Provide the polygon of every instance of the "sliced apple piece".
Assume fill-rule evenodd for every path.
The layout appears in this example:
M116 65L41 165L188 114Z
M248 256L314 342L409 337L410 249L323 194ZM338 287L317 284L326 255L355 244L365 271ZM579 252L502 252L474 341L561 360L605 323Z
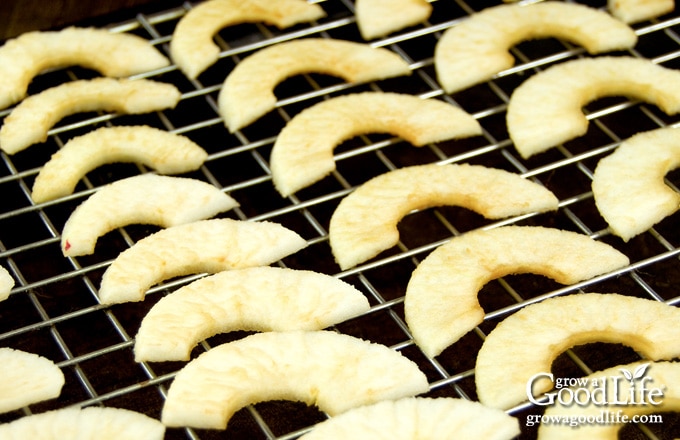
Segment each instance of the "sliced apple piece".
M217 214L239 206L235 200L213 185L196 179L152 174L148 173L119 180L101 188L77 207L65 223L61 238L62 251L65 256L76 256L92 254L98 238L112 230L130 224L154 224L165 228L210 218Z
M509 4L490 7L476 13L445 31L435 47L435 66L438 80L447 93L453 93L490 79L495 75L514 66L515 60L509 50L522 41L552 37L564 39L583 46L590 54L595 54L632 48L637 43L637 35L632 28L603 11L580 4L557 1L548 1L529 5Z
M440 165L431 164L401 168L378 176L363 184L343 199L331 217L329 229L329 239L333 254L341 269L348 269L377 255L382 251L396 245L399 238L398 221L413 210L445 205L459 205L475 211L488 218L497 219L534 212L544 212L558 209L558 201L554 194L542 186L513 173L477 165L459 164Z
M83 409L75 408L68 408L50 411L21 418L9 423L0 424L0 437L6 440L23 440L27 439L44 440L61 440L68 439L91 440L162 440L165 435L165 426L157 420L138 412L125 409L108 407L88 407Z
M144 38L129 33L115 33L106 29L71 27L56 31L37 31L27 32L7 41L0 49L0 108L5 108L23 99L26 95L28 86L35 76L50 68L64 67L74 65L79 65L96 70L108 77L125 77L166 67L171 63L164 55Z
M230 418L238 410L248 404L271 400L287 400L300 401L313 405L333 416L351 408L384 400L417 395L429 391L428 381L416 364L396 351L385 346L331 331L294 331L258 333L213 348L189 363L179 371L169 388L161 419L168 428L185 426L210 429L225 429Z
M173 33L170 45L170 54L172 59L189 78L194 79L207 68L216 62L219 58L220 48L214 43L213 38L217 32L226 27L249 22L262 22L275 25L281 29L289 27L301 22L307 22L319 19L326 15L324 10L317 4L311 4L304 0L209 0L197 4L180 19Z
M89 172L103 165L116 162L134 162L146 165L163 174L181 174L196 170L204 163L208 155L206 151L187 137L147 126L117 126L100 128L69 140L60 150L53 154L49 161L41 168L34 182L32 196L34 202L42 203L72 194L78 182Z
M655 18L674 11L675 7L675 0L608 0L607 4L609 12L614 16L627 23L635 23Z
M581 58L557 64L532 76L515 89L511 96L507 111L507 123L510 136L517 150L524 159L542 152L586 133L589 123L582 110L583 106L594 100L609 96L626 96L654 104L667 114L677 114L680 110L680 71L656 64L649 60L625 56L604 56L593 58Z
M477 294L486 283L502 276L520 273L530 273L544 275L562 284L570 285L629 265L628 257L612 247L580 233L535 226L503 226L488 230L477 230L455 237L429 254L412 273L405 293L405 318L415 341L425 354L431 357L437 356L446 348L483 321L485 313L478 301Z
M369 302L362 293L350 285L335 277L310 271L278 268L266 266L227 271L208 276L191 283L164 297L154 305L144 318L136 337L134 349L136 362L153 361L189 360L191 350L198 342L218 333L240 330L273 331L320 330L356 316L369 310Z
M8 298L15 283L14 279L9 272L5 267L0 266L0 302Z
M155 284L168 278L197 273L215 273L229 269L268 265L305 247L308 243L296 233L276 223L234 220L225 218L198 221L163 229L140 240L119 255L107 269L102 277L99 293L100 302L108 304L143 300L147 290Z
M630 346L644 357L653 360L667 360L680 356L680 309L655 300L634 297L611 293L578 293L549 299L528 305L502 320L487 336L478 354L475 370L475 379L479 401L483 404L500 409L508 409L527 400L527 386L533 376L542 373L550 373L552 362L561 353L574 346L594 342L618 343ZM533 382L533 394L538 395L551 389L552 383L546 377Z
M47 140L49 129L65 116L77 113L99 110L128 114L138 114L175 107L180 98L180 91L173 85L150 80L135 80L104 78L96 78L89 80L77 80L59 85L30 96L15 107L5 119L0 130L0 148L8 154L14 154L34 144Z
M639 133L622 142L613 153L599 161L593 175L592 189L595 202L600 213L607 222L611 231L625 241L647 230L668 216L677 211L680 206L680 194L665 184L664 177L670 171L680 166L680 129L668 127Z
M64 376L60 368L50 360L34 353L3 347L0 351L0 375L2 379L0 383L0 413L16 410L31 404L58 397L65 382Z
M423 22L429 18L432 12L432 6L427 0L355 0L355 16L360 33L365 40L370 40L376 38L385 36L410 26Z
M292 118L276 138L270 158L273 183L280 194L285 197L316 182L335 170L333 151L335 147L344 141L359 135L375 132L396 134L417 147L453 138L481 135L482 131L480 124L470 115L456 106L434 99L425 99L405 94L377 92L365 92L331 98L308 108Z
M384 48L374 48L368 45L345 40L321 38L304 38L276 44L259 50L242 60L229 74L224 82L218 97L219 110L228 129L232 132L248 125L275 108L277 99L273 92L275 88L283 79L304 73L319 73L337 76L351 83L360 83L397 76L407 75L411 73L409 65L396 53Z
M316 425L310 433L301 436L299 440L320 440L324 439L345 440L369 439L382 440L464 439L509 440L518 436L520 432L518 420L502 411L487 407L477 402L455 398L439 398L407 397L402 399L382 401L374 404L351 409Z

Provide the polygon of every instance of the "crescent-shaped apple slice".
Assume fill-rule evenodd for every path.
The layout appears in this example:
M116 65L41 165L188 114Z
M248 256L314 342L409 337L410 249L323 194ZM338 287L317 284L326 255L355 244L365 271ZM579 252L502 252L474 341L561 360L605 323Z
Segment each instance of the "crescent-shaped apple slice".
M253 122L275 108L277 100L273 90L283 79L300 74L313 72L337 76L351 83L360 83L397 76L410 75L411 71L409 65L399 55L384 48L374 48L366 44L343 40L320 38L305 38L281 43L260 50L242 60L226 78L218 97L219 110L228 129L233 132Z
M479 213L487 218L497 219L534 212L544 212L558 209L558 199L543 186L506 171L477 165L461 164L451 164L445 165L430 164L402 168L379 175L360 186L341 201L331 218L329 228L329 241L334 257L343 270L350 268L377 255L384 250L396 245L399 239L398 222L406 215L413 210L446 205L460 205Z
M266 222L243 221L228 219L211 219L198 221L161 230L140 240L119 255L107 269L103 275L99 291L100 302L108 304L143 300L146 292L150 287L163 280L179 276L202 272L213 273L231 269L268 265L307 246L306 241L296 233L276 223Z
M405 293L405 319L417 345L430 357L437 356L446 348L483 321L485 313L478 301L477 294L486 283L502 276L520 273L532 273L547 276L562 284L573 284L626 266L630 263L626 256L611 246L582 234L550 228L526 226L504 226L489 230L478 230L457 236L428 255L413 272Z
M8 298L11 292L11 290L15 284L14 278L10 274L8 270L4 267L0 266L0 302Z
M75 209L65 224L61 239L63 256L76 256L93 254L98 238L112 230L130 224L154 224L165 228L210 218L221 212L234 208L239 205L235 200L213 185L196 179L147 174L143 174L114 182L101 188Z
M0 130L0 148L8 154L14 154L36 143L43 142L47 139L49 129L65 116L76 113L101 110L129 114L140 114L175 107L180 98L180 93L174 85L143 79L136 80L105 78L96 78L89 80L78 80L66 83L47 89L24 100L6 117Z
M325 439L344 440L366 439L385 440L421 440L438 438L443 439L467 439L510 440L519 435L520 431L518 420L500 410L486 407L480 403L458 398L439 398L407 397L402 399L381 401L374 404L351 409L316 425L310 432L300 437L299 440L321 440Z
M594 172L592 186L594 200L599 211L608 224L612 232L626 241L650 228L661 220L677 211L680 206L680 195L664 183L664 176L670 171L680 166L680 128L662 128L637 134L626 140L610 155L600 160Z
M412 396L429 391L428 380L415 363L391 348L350 336L330 331L259 332L236 341L220 345L202 354L179 371L169 388L161 419L167 427L189 427L213 429L225 429L230 418L238 410L248 404L271 400L287 400L300 401L313 405L333 416L352 408L385 400Z
M23 417L9 423L0 424L0 437L5 440L22 440L27 439L52 440L74 439L121 440L163 440L166 429L162 422L138 412L120 408L106 407L88 407L83 409L75 408L66 408Z
M581 45L591 54L627 49L636 45L637 37L633 29L624 23L603 11L579 4L553 1L529 5L510 4L491 7L474 14L459 24L446 30L435 47L435 65L438 81L447 93L452 93L491 79L496 74L513 66L516 61L508 49L525 40L553 37L563 38Z
M606 57L576 59L558 64L534 75L517 87L511 96L507 111L507 123L510 136L517 150L524 159L587 133L588 121L581 108L591 101L608 96L627 96L654 104L667 114L676 114L680 109L680 71L660 66L647 59L628 57Z
M137 334L134 348L136 361L154 361L189 360L191 349L201 341L215 334L238 330L265 331L320 330L366 312L370 305L362 293L350 285L334 277L316 272L263 266L222 272L199 279L164 297L156 303L144 318Z
M671 12L675 9L675 0L607 0L607 6L608 12L613 16L622 21L629 24L636 23L658 17ZM506 2L515 2L519 0L503 0Z
M165 67L170 64L169 60L145 39L132 34L111 32L105 29L69 27L59 31L38 31L28 32L6 42L0 49L0 108L5 108L23 99L26 95L28 86L34 77L47 69L75 65L79 65L96 70L105 76L112 77L124 77Z
M308 3L304 0L208 0L195 6L186 13L179 21L173 33L170 45L170 54L172 59L189 78L194 79L202 72L217 61L219 57L220 49L213 41L213 36L224 27L249 22L261 22L274 25L281 29L289 27L302 22L309 22L322 18L326 15L324 10L318 5Z
M320 180L336 168L332 150L342 142L355 136L372 132L386 132L396 134L416 146L458 137L466 137L482 134L481 127L477 120L460 108L435 99L422 99L413 95L377 92L365 92L331 98L309 107L293 117L281 131L274 144L270 158L273 183L281 195L285 197Z
M576 438L586 438L594 440L616 439L620 430L633 420L643 421L645 415L680 411L680 393L678 387L680 380L680 363L663 361L656 362L640 361L598 371L584 377L577 389L571 386L565 390L596 396L583 404L573 404L565 405L556 398L554 404L547 406L544 414L547 419L585 421L576 427L566 424L541 424L538 429L538 440L572 440ZM596 423L587 423L592 419Z
M361 36L366 40L382 37L410 26L423 22L429 18L432 12L432 6L427 0L357 0L355 3L355 15L357 23Z
M58 397L65 382L64 376L60 368L50 360L36 354L9 348L0 348L0 374L3 378L0 382L0 413L16 410L31 404Z
M533 376L542 373L549 373L553 361L560 353L574 346L594 342L621 343L633 348L644 357L653 360L668 360L680 356L680 309L658 301L616 294L580 293L545 300L525 307L501 321L487 336L478 354L475 370L475 378L479 401L491 407L506 409L527 400L527 384L532 383L534 396L552 389L552 382L544 377L530 383ZM500 383L504 385L502 391L497 388Z
M635 23L651 19L672 12L675 8L675 0L608 0L607 4L609 12L614 16L627 23Z
M120 126L116 127L103 127L71 139L58 151L50 159L41 169L35 179L32 191L32 199L37 203L45 202L72 194L78 182L89 172L105 164L117 162L136 162L151 167L161 174L181 174L196 170L202 165L207 157L206 151L187 137L147 126Z

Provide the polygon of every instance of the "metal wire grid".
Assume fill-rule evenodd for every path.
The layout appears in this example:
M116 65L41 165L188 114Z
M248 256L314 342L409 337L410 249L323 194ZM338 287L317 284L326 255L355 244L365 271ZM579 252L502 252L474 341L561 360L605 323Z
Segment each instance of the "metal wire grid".
M526 161L518 157L504 127L505 108L513 89L534 72L561 61L585 55L582 48L554 39L522 43L512 50L518 64L489 82L449 96L437 84L433 66L434 45L441 32L496 1L433 0L434 13L428 22L369 44L394 50L410 63L412 76L353 86L323 75L309 74L287 80L277 89L277 110L231 136L217 113L216 96L226 75L240 60L262 47L295 38L314 36L360 41L350 0L319 1L329 16L319 21L282 31L259 24L243 24L222 31L217 39L223 50L220 61L194 81L187 79L173 66L142 76L173 83L183 92L177 109L136 116L87 113L69 116L52 129L46 143L10 157L2 153L0 232L0 261L18 282L9 299L0 304L0 344L41 354L57 362L67 377L61 397L1 416L0 423L58 407L97 404L128 408L159 418L166 389L183 362L136 364L132 356L133 337L144 315L161 296L203 275L174 279L152 288L144 302L103 307L97 303L97 290L102 273L120 251L157 229L152 226L131 225L101 237L94 256L64 259L59 248L60 230L75 206L106 182L148 171L134 164L111 164L89 173L72 196L37 206L30 201L30 187L41 165L70 138L104 125L148 124L191 137L210 153L204 167L190 176L210 182L240 201L241 207L224 215L232 218L275 221L295 230L308 240L308 248L278 263L283 266L315 270L340 277L363 291L372 303L371 312L335 327L339 331L388 345L418 363L431 381L431 395L475 398L473 361L486 333L507 314L542 298L581 290L625 293L677 304L680 243L675 214L627 244L609 234L593 203L590 187L594 166L623 140L638 131L679 124L679 117L662 114L653 106L619 97L598 100L586 108L591 127L585 136ZM534 224L578 231L609 243L629 256L633 265L618 272L567 287L535 275L513 275L485 285L478 298L487 312L485 322L435 359L427 359L413 344L403 318L403 294L412 269L432 250L454 236L473 229L494 227L505 224ZM505 169L544 184L561 199L558 213L523 216L493 223L460 207L444 207L412 213L401 221L399 246L356 268L340 273L330 254L326 238L330 216L342 197L371 177L403 166L430 162L449 163L469 162ZM437 143L418 150L388 135L370 134L350 140L336 149L337 171L329 177L285 200L274 191L267 162L277 132L300 110L326 97L365 90L402 92L452 102L474 115L485 129L481 137ZM235 415L226 432L168 429L167 438L295 438L326 416L313 408L287 401L252 405ZM680 17L671 16L635 25L640 41L627 55L647 58L671 68L680 68ZM125 17L122 21L102 23L113 30L141 35L166 52L175 24L194 4L178 2L161 11ZM567 351L552 366L556 375L572 376L638 359L636 354L621 345L591 344ZM77 67L46 72L33 80L29 94L65 81L96 75L85 69ZM668 415L664 426L626 426L622 438L667 438L677 419ZM195 355L217 344L243 336L239 333L212 337L195 350ZM511 411L519 417L540 413L540 408L524 405ZM523 427L522 438L535 438L535 428ZM670 185L678 184L675 172L666 177Z

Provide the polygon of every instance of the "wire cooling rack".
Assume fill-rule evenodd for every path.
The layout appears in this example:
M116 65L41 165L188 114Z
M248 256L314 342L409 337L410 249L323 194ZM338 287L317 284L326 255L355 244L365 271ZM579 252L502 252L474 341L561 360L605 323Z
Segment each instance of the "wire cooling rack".
M224 78L237 63L257 50L287 40L304 37L336 38L361 42L351 0L318 1L328 17L284 30L255 23L226 27L216 38L222 49L219 61L195 80L189 80L174 65L142 76L176 85L183 95L175 109L134 116L100 113L81 113L64 118L50 131L48 141L12 156L1 154L0 262L17 280L10 298L0 304L0 345L38 353L56 362L67 376L61 397L0 416L2 423L33 413L75 405L100 405L132 409L159 419L166 391L182 362L134 363L132 351L134 337L146 312L164 295L202 275L172 279L151 289L144 302L101 307L96 292L104 271L120 252L159 228L132 224L101 237L94 255L67 259L60 253L60 232L72 210L101 186L121 178L150 171L136 164L107 164L86 175L72 196L37 205L30 200L30 189L40 167L69 139L102 126L145 124L190 137L210 153L203 167L188 176L211 183L238 200L241 207L222 215L238 219L275 221L300 233L308 242L307 248L277 263L282 266L331 274L353 284L371 300L371 311L334 327L338 331L387 345L416 362L427 375L432 395L475 399L474 361L484 337L502 318L531 302L549 296L579 291L616 292L677 304L680 279L678 214L670 216L652 229L626 242L611 235L595 206L590 186L595 165L628 137L640 131L680 124L680 116L667 116L652 105L618 96L595 101L584 108L591 125L586 135L525 161L519 157L507 135L505 111L512 91L529 76L556 63L588 55L579 47L553 38L524 42L512 48L517 65L487 82L449 96L437 84L433 62L434 47L442 32L497 1L435 0L429 21L367 44L392 50L409 63L413 75L358 85L346 83L337 78L313 73L289 78L277 87L277 109L233 135L228 132L218 114L216 100ZM487 314L485 322L434 359L427 359L413 343L403 317L403 295L412 270L431 251L457 234L501 224L541 225L579 232L608 243L630 256L631 267L566 288L536 274L506 276L485 285L478 297ZM399 167L436 162L478 164L518 173L551 189L561 201L558 212L523 216L499 222L489 221L466 209L452 206L413 212L399 223L400 239L398 246L355 268L342 272L333 261L328 243L328 220L341 199L366 180ZM401 92L451 102L473 115L483 127L483 136L436 143L418 149L391 135L369 134L350 139L335 150L337 170L324 180L285 199L272 186L268 160L274 140L287 121L303 109L330 96L368 90ZM262 402L239 410L225 431L168 429L166 439L246 438L251 439L294 439L326 416L315 408L296 402ZM178 21L194 3L165 2L160 10L132 11L86 23L142 36L167 54L169 40ZM670 68L680 69L680 16L666 16L634 25L640 40L634 49L619 54L645 58ZM570 377L640 359L633 351L619 344L595 344L576 347L559 356L552 368L557 377ZM663 425L629 425L622 430L621 438L672 438L680 435L677 417L667 413ZM80 66L43 72L29 85L31 94L63 82L97 76ZM536 427L523 426L527 415L541 414L541 408L523 404L510 412L520 418L524 438L536 438ZM244 331L211 337L194 350L193 357L215 345L242 337ZM671 171L666 182L675 188L680 176Z

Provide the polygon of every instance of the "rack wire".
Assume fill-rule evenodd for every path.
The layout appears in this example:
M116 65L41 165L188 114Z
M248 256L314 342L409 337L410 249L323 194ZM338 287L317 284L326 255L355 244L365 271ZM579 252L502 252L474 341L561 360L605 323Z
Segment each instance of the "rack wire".
M284 267L313 270L339 277L365 293L372 305L370 312L334 327L338 331L387 345L415 361L428 376L432 395L475 399L474 360L485 335L504 317L528 304L552 296L580 291L625 293L677 305L680 278L678 214L670 216L647 232L626 242L611 235L594 204L590 186L596 161L612 152L620 142L637 132L680 124L680 116L667 116L651 105L623 97L600 99L585 108L591 127L586 135L525 161L517 156L505 128L505 111L512 90L531 75L556 63L588 55L579 47L555 38L524 42L513 48L517 66L500 73L492 80L448 96L437 84L433 62L434 46L444 30L498 1L435 0L429 21L367 44L392 50L409 62L412 75L364 84L347 84L336 78L313 73L287 79L276 90L278 100L276 110L234 134L228 133L217 111L216 98L225 77L239 61L261 48L292 39L311 36L364 42L358 33L352 0L318 0L328 17L282 30L254 22L223 29L216 38L222 50L220 59L196 80L189 80L174 66L139 76L175 84L183 94L177 108L143 115L85 113L68 116L50 130L48 141L12 156L1 154L0 262L17 280L10 298L0 304L0 345L38 353L57 362L67 378L61 397L0 416L3 423L26 415L69 406L102 405L132 409L159 419L167 387L184 362L134 363L132 352L134 337L145 314L162 296L203 275L178 278L152 288L142 303L101 306L96 296L102 273L120 252L159 228L147 225L129 225L100 238L95 255L65 259L59 247L61 229L74 208L105 183L150 170L135 164L109 164L90 172L71 196L43 204L32 203L29 190L41 166L69 139L101 126L146 124L187 136L209 151L204 167L188 176L210 182L239 201L240 207L222 216L240 219L275 221L296 231L308 241L308 248L277 263ZM413 343L403 317L403 297L410 273L428 253L454 236L479 228L491 228L504 224L541 225L580 232L610 244L630 256L630 267L571 286L562 286L536 274L511 275L488 283L478 296L486 312L485 322L434 359L426 358ZM342 272L333 261L327 240L330 216L342 198L371 177L402 166L433 163L472 163L508 170L545 185L560 198L558 212L522 216L499 222L490 221L464 208L451 206L414 211L399 223L400 245L355 268ZM390 135L369 134L346 141L335 150L337 169L330 177L285 199L273 189L268 159L276 134L297 112L327 97L366 90L399 92L448 101L471 113L485 129L482 136L436 143L417 149ZM295 439L326 416L315 408L292 402L262 402L240 410L225 431L168 429L166 439L210 439L214 438ZM195 3L166 2L161 10L129 12L86 23L141 35L166 53L174 26ZM672 15L634 25L640 40L634 49L619 53L648 59L670 68L680 68L680 17ZM640 359L632 350L619 344L590 344L569 350L555 361L552 372L564 378ZM96 76L92 71L76 66L42 73L29 85L31 94L63 82ZM667 414L663 426L626 425L620 438L671 438L679 436L678 418ZM242 337L244 332L213 336L194 350L193 357L215 345ZM531 405L521 405L510 412L520 418L543 411ZM680 174L669 172L666 182L677 190ZM523 426L522 438L536 438L536 428ZM0 112L3 119L10 109Z

